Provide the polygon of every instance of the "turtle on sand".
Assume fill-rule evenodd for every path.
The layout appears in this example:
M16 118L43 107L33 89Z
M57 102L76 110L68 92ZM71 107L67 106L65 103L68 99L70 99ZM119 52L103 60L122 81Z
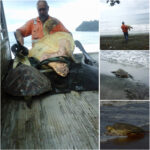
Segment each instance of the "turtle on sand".
M105 134L110 135L124 136L133 137L140 136L144 135L145 131L141 128L130 124L124 123L115 123L114 125L110 126L106 126L107 133Z
M133 79L132 75L128 74L128 72L127 72L122 69L118 69L117 71L113 71L111 72L117 76L117 77L124 78L129 78Z

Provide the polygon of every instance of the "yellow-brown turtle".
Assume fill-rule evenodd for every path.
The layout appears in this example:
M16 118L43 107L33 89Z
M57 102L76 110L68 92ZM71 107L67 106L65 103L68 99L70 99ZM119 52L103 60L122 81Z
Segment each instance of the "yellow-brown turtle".
M110 126L111 125L107 126L106 127L107 133L105 134L110 135L125 136L131 137L132 136L139 136L144 135L145 131L141 128L134 125L129 124L125 123L115 123L114 125Z
M38 42L34 44L33 48L29 51L29 57L33 57L39 60L40 61L42 61L46 59L60 56L64 56L69 57L73 59L73 53L75 46L73 38L71 34L72 33L64 32L56 32L52 34L49 34L50 30L57 24L57 21L52 19L48 19L45 23L43 27L44 36L42 39L38 40ZM69 69L66 63L62 62L51 62L47 64L50 68L54 69L55 72L61 76L64 77L68 74L69 70Z

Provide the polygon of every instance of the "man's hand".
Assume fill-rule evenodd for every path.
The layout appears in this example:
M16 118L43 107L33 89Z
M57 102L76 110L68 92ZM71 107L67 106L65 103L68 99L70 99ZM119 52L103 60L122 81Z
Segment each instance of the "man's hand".
M17 31L16 29L16 38L18 39L15 39L19 41L21 45L24 45L24 41L23 37L18 29Z

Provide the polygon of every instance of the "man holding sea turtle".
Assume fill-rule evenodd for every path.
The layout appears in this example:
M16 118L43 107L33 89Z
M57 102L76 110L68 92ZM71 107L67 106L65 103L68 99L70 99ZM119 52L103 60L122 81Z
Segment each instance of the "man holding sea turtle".
M29 20L25 25L16 30L16 36L19 42L23 45L24 43L24 37L26 37L30 35L32 35L32 44L33 48L29 51L29 53L28 57L34 57L38 59L40 61L51 58L55 57L59 57L64 56L70 57L69 52L67 51L71 51L73 54L74 46L74 41L71 34L59 20L53 17L49 16L48 11L49 11L49 7L47 1L45 0L38 0L37 4L37 8L39 16L39 17ZM69 70L69 69L66 63L62 62L52 62L47 65L54 69L56 73L60 75L65 77L68 74ZM44 43L40 40L47 35L53 35L46 38L45 38L44 42L46 42L46 40L53 37L57 43L55 42L55 46L54 43L51 47L53 46L53 48L42 49L41 51L35 50L34 47L38 43L42 44ZM51 44L43 46L41 47L44 47L49 46ZM56 35L56 33L60 33L62 35ZM55 38L56 36L57 38L58 40ZM54 33L55 35L55 37L54 37ZM48 40L47 43L49 43ZM38 56L38 57L35 56L39 55ZM31 53L32 51L32 55Z
M128 39L128 29L130 32L130 29L134 28L128 25L125 25L125 23L123 21L122 24L121 28L124 34L124 37L127 43Z

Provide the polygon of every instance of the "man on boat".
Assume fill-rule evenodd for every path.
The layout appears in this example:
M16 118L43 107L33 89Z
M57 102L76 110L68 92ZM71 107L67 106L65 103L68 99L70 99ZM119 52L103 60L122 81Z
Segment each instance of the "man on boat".
M131 31L129 30L133 28L132 27L128 25L125 25L125 23L123 21L122 24L121 28L124 34L124 37L127 43L128 39L128 30Z
M16 36L19 42L23 45L24 43L24 37L30 36L31 34L32 38L32 44L33 48L35 43L36 43L45 36L45 32L44 34L45 29L44 27L46 26L47 28L47 21L52 21L56 22L55 25L47 32L50 34L61 32L68 33L69 35L71 34L59 20L53 17L49 16L48 11L49 11L49 7L47 1L45 0L38 0L37 4L37 8L39 16L39 17L29 20L26 24L16 30ZM58 51L52 53L52 52L48 55L49 54L42 55L40 61L50 58L54 57L65 56L67 55L66 48L68 43L67 43L68 41L63 40L59 45ZM69 71L66 63L59 63L55 62L54 64L53 62L53 66L49 65L59 74L62 74L62 76L66 76ZM33 57L35 56L31 56L29 57ZM42 30L44 29L44 31ZM49 26L48 27L49 29Z
M18 29L16 31L17 38L22 45L24 44L24 37L26 37L32 35L32 45L38 41L38 39L41 39L44 35L43 30L43 26L45 22L49 19L53 19L57 21L58 23L50 32L50 34L61 31L64 32L69 32L65 27L59 20L48 15L49 8L48 4L46 0L38 0L37 4L37 8L39 16L39 17L29 20L27 23Z

